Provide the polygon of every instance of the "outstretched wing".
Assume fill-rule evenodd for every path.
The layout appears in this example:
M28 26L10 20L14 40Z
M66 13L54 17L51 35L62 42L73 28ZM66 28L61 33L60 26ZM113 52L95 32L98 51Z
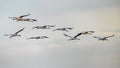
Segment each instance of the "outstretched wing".
M25 17L30 15L30 13L26 15L19 16L19 18Z
M27 40L30 39L35 39L35 37L31 37L27 38Z
M16 20L18 18L16 17L8 17L14 20Z
M43 26L36 26L31 29L34 29L36 28L39 29Z
M74 28L70 27L65 27L65 29L70 29L70 30Z
M21 29L14 34L17 34L25 29L25 27Z
M63 35L70 38L72 38L72 37L66 34Z
M55 27L55 25L46 25L44 26L51 27Z
M41 36L41 39L48 38L47 36Z
M94 33L96 31L88 31L86 32Z
M30 19L29 17L29 21L32 22L36 22L38 20L36 19Z
M58 29L54 29L53 31L60 30L62 29L56 28Z
M3 36L11 36L13 34L6 34Z
M73 37L75 38L79 36L83 34L82 33L78 33L76 36Z
M107 38L115 36L114 33L113 35L105 37L103 38Z

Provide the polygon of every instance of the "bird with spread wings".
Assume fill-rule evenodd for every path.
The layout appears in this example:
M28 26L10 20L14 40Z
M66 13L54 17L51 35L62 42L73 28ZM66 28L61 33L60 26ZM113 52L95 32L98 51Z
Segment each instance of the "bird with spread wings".
M21 29L13 34L6 34L3 36L11 36L8 38L11 38L17 36L21 37L22 36L17 34L19 33L25 29L25 27Z
M116 36L113 34L114 35L103 37L98 37L94 36L93 38L98 38L96 39L104 41L107 40L108 41L107 37L108 38Z
M52 30L54 31L58 30L59 31L66 31L74 29L70 27L65 27L63 28L59 28Z
M44 39L49 37L45 36L38 36L36 37L31 37L27 38L27 40L32 39L34 39L38 40L39 39Z
M32 22L36 22L37 20L38 19L28 18L23 18L29 16L30 14L29 12L29 14L18 16L20 17L8 17L10 18L14 19L12 20L21 21Z
M11 18L14 20L18 21L22 21L24 19L22 18L30 15L30 12L29 14L23 15L16 17L8 17Z
M78 35L73 36L73 37L66 34L63 35L69 38L68 40L81 40L78 38L77 37L83 34L81 33L76 34Z
M55 25L45 25L41 26L36 26L32 28L35 29L35 28L38 29L52 29L50 28L55 27Z

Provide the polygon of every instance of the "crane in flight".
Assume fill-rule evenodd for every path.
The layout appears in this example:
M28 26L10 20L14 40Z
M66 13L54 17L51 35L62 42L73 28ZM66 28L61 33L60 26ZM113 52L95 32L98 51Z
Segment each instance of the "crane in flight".
M114 35L103 37L98 37L94 36L93 38L97 38L99 40L106 41L104 40L110 41L106 38L114 37L116 35L112 34Z
M51 29L51 28L56 26L54 25L44 25L42 26L38 26L31 28L34 29L36 28L37 29Z
M12 20L21 21L22 21L24 16L25 17L26 17L30 15L30 12L29 14L23 15L16 17L8 17L11 18Z
M76 34L78 35L73 36L73 37L66 34L63 35L69 38L68 40L81 40L78 38L77 37L83 34L81 33Z
M25 29L25 27L21 29L13 34L6 34L3 36L9 36L9 38L11 38L17 36L21 37L22 36L17 34L19 33Z
M59 28L52 30L54 31L58 30L59 31L66 31L74 29L70 27L65 27L63 28Z
M44 39L49 37L45 36L38 36L36 37L31 37L27 38L27 40L32 39L34 39L38 40L39 39Z
M29 14L23 15L16 17L10 17L8 18L13 18L11 19L18 21L16 22L21 21L32 22L36 22L37 20L38 19L27 18L23 18L26 17L30 15L30 12Z

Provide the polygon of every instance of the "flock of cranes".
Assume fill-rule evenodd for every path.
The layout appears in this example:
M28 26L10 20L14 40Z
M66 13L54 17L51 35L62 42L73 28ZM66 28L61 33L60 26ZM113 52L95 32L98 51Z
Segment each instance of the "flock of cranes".
M87 35L87 34L91 35L95 32L93 31L83 31L85 32L81 32L77 34L74 36L70 36L64 33L63 35L65 35L63 36L70 38L67 40L81 40L77 37L83 35ZM18 17L8 17L11 18L13 20L17 21L21 21L21 22L25 21L30 22L36 22L37 20L38 19L25 18L25 17L30 15L30 13L26 15L22 15ZM54 25L40 25L42 26L37 26L31 28L33 29L50 29L56 26ZM18 34L25 29L25 27L12 34L6 34L3 36L9 36L9 38L16 37L17 36L21 37L22 36ZM57 28L53 30L53 32L56 31L64 31L69 32L67 31L74 29L71 27L65 27L61 28ZM92 38L97 38L98 40L102 40L103 41L108 40L108 38L116 36L114 34L109 36L103 37L99 37L95 36ZM46 39L49 37L45 36L38 36L34 37L31 37L27 38L27 40L32 39Z

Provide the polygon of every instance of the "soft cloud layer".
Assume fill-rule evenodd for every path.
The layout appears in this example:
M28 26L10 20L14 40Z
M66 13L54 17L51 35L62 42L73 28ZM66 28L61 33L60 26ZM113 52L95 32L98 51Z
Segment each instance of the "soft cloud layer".
M94 68L98 67L99 68L103 67L108 68L119 68L119 58L120 60L119 42L120 33L111 33L109 32L105 33L102 32L94 34L97 36L107 36L107 34L115 34L116 36L112 38L110 38L110 41L99 41L96 39L94 39L90 36L84 36L78 37L82 40L76 41L67 41L67 38L61 36L63 35L57 34L62 37L57 37L56 38L52 36L51 39L45 40L25 40L23 36L23 38L6 39L6 41L3 41L0 46L0 64L1 68L21 68L21 67L24 68L28 67L31 68L35 67L36 68L42 67L43 68L74 68L72 67L81 68L79 67L88 68ZM8 43L5 43L6 42Z

